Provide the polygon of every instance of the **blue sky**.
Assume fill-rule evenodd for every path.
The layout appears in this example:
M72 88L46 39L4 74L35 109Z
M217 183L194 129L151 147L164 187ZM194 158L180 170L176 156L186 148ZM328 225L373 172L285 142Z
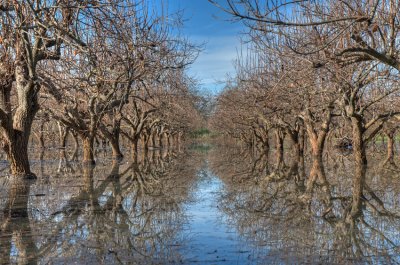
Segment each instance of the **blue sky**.
M202 90L215 94L221 91L225 84L220 82L225 80L227 75L234 76L234 67L233 62L237 56L237 51L240 47L240 37L244 27L239 23L234 23L230 21L230 16L211 4L206 0L166 0L167 6L170 13L183 9L185 21L182 33L192 42L196 44L204 44L204 48L195 62L189 69L189 75L194 77L200 82Z

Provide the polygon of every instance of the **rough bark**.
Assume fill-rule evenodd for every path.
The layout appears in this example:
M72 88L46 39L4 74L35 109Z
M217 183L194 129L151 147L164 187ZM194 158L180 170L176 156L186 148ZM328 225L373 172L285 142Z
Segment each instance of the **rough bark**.
M83 149L83 163L88 164L95 164L94 153L94 138L95 137L91 136L82 135L81 137Z
M40 123L39 130L39 142L40 148L43 148L41 149L45 148L44 139L44 123L46 123L42 120Z
M159 133L158 140L158 144L159 148L163 148L164 144L163 143L163 133L161 133L160 135Z
M72 131L72 134L74 142L74 149L73 154L71 158L71 160L75 160L76 159L78 155L79 145L78 136L76 132Z
M395 132L394 130L390 130L386 132L385 131L385 136L386 135L388 139L387 144L387 155L386 159L384 163L384 165L386 164L395 165L394 160L394 138Z
M112 150L112 155L113 159L122 159L123 157L123 155L121 151L119 141L119 137L114 138L110 139L109 140Z
M69 127L62 126L60 122L58 123L59 135L59 141L60 148L61 148L65 149L66 147L67 138L69 131Z
M10 113L5 113L3 109L1 111L1 124L3 133L4 149L7 154L12 174L28 178L37 178L30 170L28 151L28 144L32 126L33 120L38 110L37 95L39 87L32 79L27 76L28 69L22 62L18 62L15 70L16 82L16 87L18 98L18 106L12 118ZM6 109L9 109L8 103L3 102L2 105L6 105ZM3 100L11 100L6 98L9 94L6 92L6 97L3 97ZM3 89L3 96L5 91Z
M172 147L172 143L170 134L167 134L166 137L167 146L168 148Z
M367 159L366 155L365 144L363 138L364 129L362 123L362 119L355 117L351 117L352 128L353 152L355 168L355 174L353 178L352 191L352 203L350 215L352 218L357 217L360 213L361 205L362 203L363 191L365 184L365 180Z
M157 138L156 134L154 131L151 136L151 146L154 148L156 148Z
M133 161L137 162L138 158L138 151L139 137L136 137L132 139L131 146L131 150L132 154L131 154Z
M144 133L143 136L143 152L145 157L147 156L149 149L149 138L150 138L147 133Z
M284 139L285 135L283 131L284 130L276 129L275 132L275 142L277 155L277 159L278 161L282 161L283 156L284 152Z

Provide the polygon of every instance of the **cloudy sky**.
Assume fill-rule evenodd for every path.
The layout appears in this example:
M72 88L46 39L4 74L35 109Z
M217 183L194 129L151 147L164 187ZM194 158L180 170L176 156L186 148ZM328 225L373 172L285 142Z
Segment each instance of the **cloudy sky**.
M169 12L173 12L183 10L185 20L183 32L191 41L197 44L204 44L204 48L196 61L189 70L189 74L200 81L202 89L215 94L222 90L224 84L220 82L225 80L227 75L234 76L234 69L233 62L237 56L237 51L240 47L240 34L244 31L240 23L234 23L229 20L231 17L211 4L206 0L168 0L167 3Z

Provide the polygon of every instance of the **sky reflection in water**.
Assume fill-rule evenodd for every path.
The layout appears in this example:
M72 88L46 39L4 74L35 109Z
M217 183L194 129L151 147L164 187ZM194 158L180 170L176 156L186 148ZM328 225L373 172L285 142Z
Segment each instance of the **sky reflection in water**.
M371 159L375 164L368 167L363 201L357 215L351 216L349 210L352 204L352 158L336 154L328 156L317 168L308 157L304 159L285 157L285 161L276 161L272 150L270 156L242 152L236 149L214 148L207 152L189 151L185 153L171 150L153 152L137 163L126 162L114 163L105 159L101 160L94 169L83 167L78 163L68 160L68 154L54 150L39 154L43 161L36 158L35 169L40 178L35 182L26 182L6 177L0 179L1 212L0 249L1 264L15 263L62 264L68 263L105 264L274 264L299 262L304 263L390 263L399 262L399 185L397 168L380 167L378 159Z

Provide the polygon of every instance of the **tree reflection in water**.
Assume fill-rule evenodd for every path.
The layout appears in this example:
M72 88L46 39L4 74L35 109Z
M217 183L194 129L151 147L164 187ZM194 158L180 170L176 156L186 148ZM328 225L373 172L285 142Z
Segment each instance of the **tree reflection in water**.
M258 154L232 148L215 148L207 152L176 153L166 150L149 151L134 162L100 161L96 167L84 166L71 155L62 150L55 154L49 151L38 153L39 158L36 164L41 174L35 183L5 177L0 179L0 226L0 252L2 264L16 263L23 264L72 263L95 264L171 264L197 262L188 258L185 251L190 251L191 235L187 228L190 218L185 205L193 200L193 191L198 189L199 175L212 171L223 183L221 193L215 193L217 205L208 209L221 213L222 218L237 234L226 235L235 243L245 244L245 251L234 252L234 247L230 253L245 253L248 264L295 263L400 263L399 246L400 216L398 171L380 167L384 163L375 157L368 160L376 162L356 170L352 158L333 151L322 159L305 156L274 155L266 153ZM214 256L223 251L231 251L230 246L223 246ZM213 259L208 263L217 262L224 264L224 259ZM209 258L211 253L203 253ZM203 261L209 259L197 257Z
M168 153L149 153L150 159L146 157L134 163L118 163L118 161L105 161L104 165L86 166L69 161L65 153L61 150L60 161L46 163L43 174L52 175L51 179L42 177L35 183L28 183L17 180L3 178L1 194L2 200L1 233L0 237L1 261L6 264L13 262L24 264L47 263L70 263L93 264L104 263L155 264L176 263L184 259L178 250L185 238L181 231L186 219L181 204L188 199L190 189L197 171L195 159L185 163L185 155ZM175 174L182 177L175 179ZM110 174L103 174L107 170Z
M325 161L319 160L309 161L310 168L305 171L304 158L293 157L286 166L278 159L275 166L271 166L274 162L266 160L267 156L262 154L255 158L233 150L224 151L224 156L219 155L222 151L218 150L210 154L211 170L223 180L226 188L221 198L221 208L228 217L230 225L236 229L244 239L254 246L254 255L257 262L280 263L331 263L336 264L365 262L380 263L400 263L399 244L400 219L398 202L400 186L397 176L383 171L377 166L380 162L375 159L376 163L355 171L350 158L342 158L338 153ZM359 201L354 201L358 188L354 189L354 183L360 187L362 196ZM236 163L234 167L228 167L232 162Z

